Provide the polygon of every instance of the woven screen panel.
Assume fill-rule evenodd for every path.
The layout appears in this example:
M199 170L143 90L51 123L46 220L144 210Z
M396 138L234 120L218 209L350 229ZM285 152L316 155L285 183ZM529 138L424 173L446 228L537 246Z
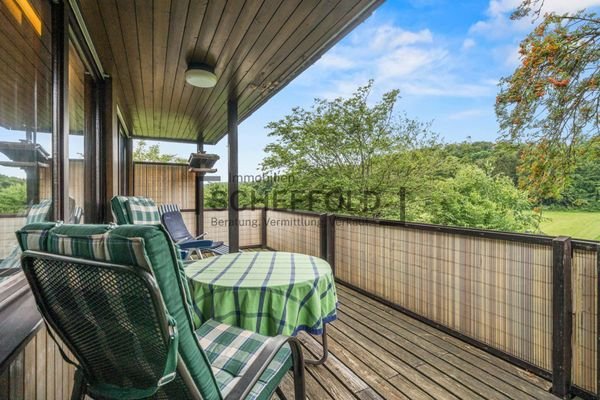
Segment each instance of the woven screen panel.
M338 218L335 239L335 263L336 277L415 313L546 370L551 369L552 320L552 246L540 245L407 228L396 226L384 226L371 223L359 223Z
M195 174L189 172L187 165L176 164L172 165L145 163L134 163L134 195L146 197L153 199L157 205L164 204L178 204L181 210L191 209L195 209Z
M596 375L597 363L596 350L597 324L597 284L598 280L597 267L597 250L586 250L575 248L573 252L572 269L573 313L574 317L573 334L573 354L572 377L573 384L596 394Z
M6 258L13 250L17 245L17 241L16 237L15 232L24 226L26 222L26 217L16 216L14 217L6 217L0 218L0 259Z
M268 210L267 213L267 246L275 250L282 251L299 253L311 255L319 257L321 237L320 232L320 220L318 216L306 215L302 215L289 212Z
M240 246L245 247L261 245L262 219L262 209L249 210L239 210L239 224ZM228 243L228 235L229 223L227 210L213 210L207 209L204 213L204 231L207 232L207 238L213 240Z

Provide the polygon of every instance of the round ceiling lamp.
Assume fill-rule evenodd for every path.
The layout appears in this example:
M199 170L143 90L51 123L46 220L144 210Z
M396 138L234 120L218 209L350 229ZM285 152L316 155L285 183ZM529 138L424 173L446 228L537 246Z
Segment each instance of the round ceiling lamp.
M185 73L185 78L187 83L193 86L204 88L210 88L215 86L217 82L217 77L214 72L214 68L211 67L205 64L190 64L187 69Z

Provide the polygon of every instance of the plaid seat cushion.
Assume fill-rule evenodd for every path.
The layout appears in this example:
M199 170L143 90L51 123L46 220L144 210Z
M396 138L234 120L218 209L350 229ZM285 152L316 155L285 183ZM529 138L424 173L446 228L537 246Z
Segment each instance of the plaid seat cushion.
M41 201L37 204L32 205L27 215L26 220L26 224L37 223L47 221L50 209L52 203L51 200L46 199Z
M152 199L141 197L129 197L126 204L130 220L132 224L152 225L161 223L161 221L157 206Z
M214 374L223 396L227 395L249 366L256 358L263 348L268 337L212 320L208 320L196 332L201 346L209 358ZM269 399L286 372L291 368L292 364L290 347L286 345L279 352L261 376L246 400Z

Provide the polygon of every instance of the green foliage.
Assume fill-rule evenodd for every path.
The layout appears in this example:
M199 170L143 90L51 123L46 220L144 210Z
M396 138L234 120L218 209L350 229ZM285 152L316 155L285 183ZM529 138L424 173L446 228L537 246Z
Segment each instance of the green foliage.
M439 181L427 204L422 219L437 224L522 232L527 231L537 231L540 220L539 214L533 211L533 207L528 198L526 192L517 189L508 177L499 175L491 176L481 169L472 165L467 165L460 168L455 176Z
M26 183L24 179L0 175L0 214L15 214L21 212L26 206Z
M349 98L339 98L332 101L317 99L311 109L294 108L285 118L267 125L275 142L265 148L267 155L262 164L265 173L283 173L289 178L265 189L270 192L270 205L281 207L345 213L386 218L401 218L400 190L406 190L405 217L409 220L442 224L516 231L536 231L540 221L529 200L527 192L516 188L519 147L508 143L464 143L442 146L431 131L429 125L398 114L394 110L399 98L398 91L387 92L377 103L369 102L372 81L367 86L361 87Z
M148 146L145 140L138 141L134 150L133 151L133 157L134 161L166 162L177 163L186 163L186 160L173 154L165 154L161 153L160 146L159 144L155 144Z
M338 210L340 204L348 212L379 216L381 211L396 201L401 187L406 187L408 192L413 194L425 190L432 177L443 172L447 165L442 162L440 150L435 135L430 132L429 125L395 113L394 109L400 94L395 90L385 93L379 101L370 106L369 101L373 81L361 88L348 98L338 98L332 101L317 99L311 109L294 108L291 114L267 126L275 142L266 147L267 156L262 163L263 171L268 174L282 173L291 178L275 186L278 206L294 208L311 208L315 210L329 211ZM370 198L379 197L382 204L378 207L368 204L366 208L363 200L365 196Z
M554 184L555 188L546 187L544 191L549 194L562 190L577 156L573 149L590 138L598 136L600 125L600 20L595 13L582 11L571 15L541 14L542 0L524 0L513 17L520 18L531 16L542 17L542 21L522 42L520 47L521 63L512 75L501 80L501 90L497 97L496 110L501 129L507 139L535 144L541 144L545 152L544 163L548 180L545 184ZM532 177L531 181L542 174L538 171Z
M506 142L497 142L497 143L481 141L475 142L465 142L448 144L444 146L444 151L450 156L456 157L462 163L473 164L485 170L492 175L502 175L510 178L516 184L518 180L517 170L519 163L519 153L521 150L521 146Z

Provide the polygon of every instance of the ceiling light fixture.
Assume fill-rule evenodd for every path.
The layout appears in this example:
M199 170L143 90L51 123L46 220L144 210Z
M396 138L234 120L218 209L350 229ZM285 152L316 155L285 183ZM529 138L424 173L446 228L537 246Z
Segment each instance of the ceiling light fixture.
M209 66L205 64L190 64L187 69L185 73L185 78L187 83L193 86L204 88L209 88L215 86L217 82L217 77L214 72L214 68Z

